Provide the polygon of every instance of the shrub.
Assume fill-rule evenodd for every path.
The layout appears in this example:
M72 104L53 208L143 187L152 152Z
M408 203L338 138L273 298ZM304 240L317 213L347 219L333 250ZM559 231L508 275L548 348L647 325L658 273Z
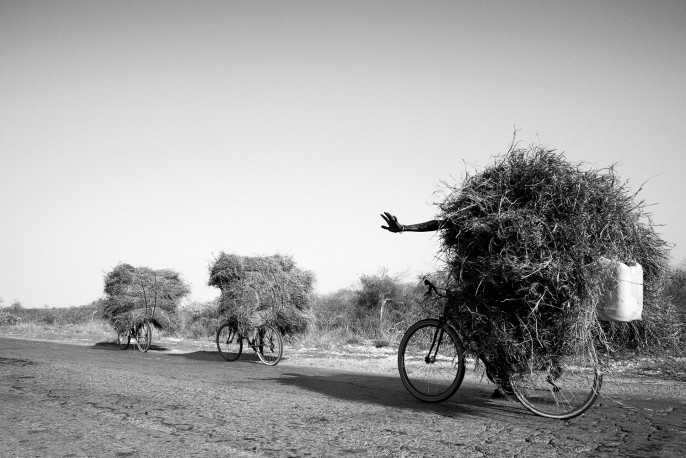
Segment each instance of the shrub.
M435 315L434 311L426 312L422 299L424 290L419 282L404 282L401 276L389 276L384 268L378 275L363 275L357 288L346 288L333 293L317 296L312 304L320 334L328 331L344 330L347 336L355 335L358 339L390 343L398 341L400 336L409 325L430 313Z
M357 292L355 299L357 316L360 328L369 327L378 331L372 336L378 340L396 340L397 335L420 317L424 317L421 300L423 291L420 282L414 283L403 282L400 276L392 277L387 275L386 271L382 269L378 275L364 275L360 277L361 288Z
M97 300L87 305L64 308L57 309L53 309L57 314L57 321L61 324L74 324L74 325L90 323L94 321L94 319L100 316L102 312L103 302L102 300Z
M354 298L357 291L347 288L331 293L319 295L313 297L312 307L317 325L321 328L326 329L331 329L341 327L348 327L351 323L355 314L355 309Z
M0 325L15 325L20 323L21 322L21 318L15 315L5 311L0 311Z
M218 302L215 300L203 303L195 302L186 304L177 310L177 314L179 319L179 325L178 332L187 338L195 339L214 338L217 330L221 324L221 318L218 312Z
M678 267L672 270L668 280L665 292L665 296L674 306L674 313L678 316L677 320L686 325L686 261Z

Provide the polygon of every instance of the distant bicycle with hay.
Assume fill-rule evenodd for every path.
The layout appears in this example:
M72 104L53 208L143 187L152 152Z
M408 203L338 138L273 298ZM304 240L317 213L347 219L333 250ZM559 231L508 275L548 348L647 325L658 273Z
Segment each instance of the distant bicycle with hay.
M168 269L155 270L147 267L135 267L129 264L121 263L105 275L105 288L106 298L103 310L103 318L107 319L117 333L118 344L122 350L127 350L131 339L135 339L137 348L142 352L147 352L151 346L153 326L159 330L172 329L176 326L175 310L181 298L188 294L189 288L180 278L178 273Z
M216 342L219 353L225 360L231 362L235 361L241 356L244 342L255 352L260 360L265 364L271 366L275 366L282 359L283 353L283 343L280 331L275 326L261 326L253 328L249 333L242 333L236 325L230 322L225 322L218 330L216 334Z
M281 360L283 353L282 335L292 335L305 331L314 318L311 305L311 295L314 276L311 272L298 268L292 257L278 254L271 256L244 256L221 252L211 267L209 285L220 289L217 312L222 324L217 331L216 342L220 354L226 361L234 361L240 357L244 343L255 351L262 362L271 366L275 365Z

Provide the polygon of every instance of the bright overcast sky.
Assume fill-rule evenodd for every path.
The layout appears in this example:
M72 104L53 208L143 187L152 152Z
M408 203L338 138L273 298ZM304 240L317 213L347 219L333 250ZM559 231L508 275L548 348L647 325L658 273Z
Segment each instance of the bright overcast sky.
M467 164L483 166L508 147L515 127L523 144L540 143L599 168L618 163L618 175L636 189L648 180L640 196L647 201L664 240L676 245L672 252L675 265L686 259L686 180L686 2L682 1L268 1L0 1L0 295L6 307L17 299L26 307L83 305L103 296L103 275L119 263L177 270L192 287L192 300L206 301L219 294L207 285L208 267L220 251L244 255L291 254L300 267L314 271L319 292L331 292L354 284L361 274L376 274L383 266L393 273L435 270L438 238L431 233L394 235L381 230L381 211L391 211L407 224L434 218L440 181L461 181Z

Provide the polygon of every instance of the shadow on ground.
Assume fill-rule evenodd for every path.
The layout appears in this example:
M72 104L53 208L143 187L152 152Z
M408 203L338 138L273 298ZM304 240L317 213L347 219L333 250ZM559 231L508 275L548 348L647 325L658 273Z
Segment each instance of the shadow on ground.
M529 414L518 402L506 399L490 399L494 385L466 379L459 390L448 400L438 403L427 403L418 400L409 394L398 376L369 373L362 373L312 366L300 366L278 365L272 368L263 364L253 351L245 352L234 362L225 361L217 351L202 350L182 353L171 352L165 347L152 345L148 354L159 352L167 357L209 364L214 368L207 367L207 376L223 368L229 369L233 377L242 382L250 380L258 385L276 383L284 387L290 387L345 401L365 403L424 413L429 412L445 417L474 416L498 419L511 418L515 421ZM121 351L117 343L99 342L90 348L101 350Z
M139 351L136 346L135 342L131 342L126 350L122 350L117 343L107 342L98 342L91 346L92 349L106 350L127 351ZM155 344L151 344L148 351L169 351L170 348L162 346Z
M184 358L189 360L215 362L229 364L233 363L223 359L217 351L204 351L181 352L178 353L172 352L176 349L166 346L159 345L152 343L147 353L161 352L168 356ZM89 348L100 350L117 351L122 351L117 343L107 342L97 342ZM243 352L236 362L256 362L262 364L260 360L254 352ZM125 351L139 351L133 341Z
M455 395L445 401L438 403L427 403L416 399L407 392L398 377L373 374L366 374L330 371L324 373L310 374L299 372L287 372L268 380L287 386L295 387L345 401L359 402L424 412L431 412L446 417L455 417L463 415L486 417L497 417L501 419L505 416L519 417L526 413L518 402L506 399L490 400L491 393L485 385L463 384Z
M245 352L235 361L227 361L222 358L218 351L193 351L195 352L173 353L169 353L170 356L179 357L199 361L212 361L224 363L228 365L234 363L244 361L257 362L261 364L261 361L255 353L251 352Z

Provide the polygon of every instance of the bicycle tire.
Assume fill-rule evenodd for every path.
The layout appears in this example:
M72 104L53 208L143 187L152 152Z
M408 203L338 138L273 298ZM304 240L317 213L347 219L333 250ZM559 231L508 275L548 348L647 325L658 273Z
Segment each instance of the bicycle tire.
M463 380L465 371L464 352L462 344L457 333L451 326L436 319L425 319L414 324L406 331L399 345L398 358L398 367L401 379L406 389L416 398L425 402L439 402L450 398L459 388ZM432 351L432 343L437 330L442 331L438 333L440 337L439 348L440 352L433 361L429 356Z
M136 334L136 344L139 350L144 353L147 352L151 345L152 337L152 330L150 324L146 321L141 324L138 328Z
M594 404L600 392L603 377L596 354L591 343L573 354L562 356L529 356L526 370L512 375L509 380L514 393L522 405L532 412L540 416L553 419L566 420L576 417L584 413Z
M232 325L228 323L224 323L218 330L216 336L216 342L218 350L223 359L230 362L236 361L240 356L242 352L243 340L238 334L237 329Z
M258 337L259 341L255 348L259 358L265 365L274 366L282 359L283 351L283 343L280 331L276 328L272 326L267 326L261 329L264 332L258 332Z
M128 347L130 343L130 333L127 331L123 332L118 332L118 344L121 350L126 350Z

